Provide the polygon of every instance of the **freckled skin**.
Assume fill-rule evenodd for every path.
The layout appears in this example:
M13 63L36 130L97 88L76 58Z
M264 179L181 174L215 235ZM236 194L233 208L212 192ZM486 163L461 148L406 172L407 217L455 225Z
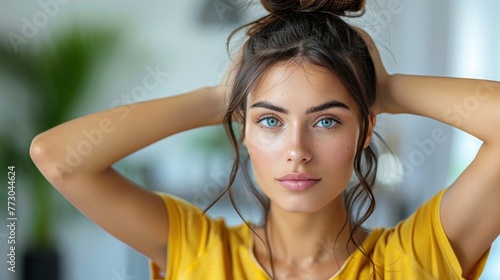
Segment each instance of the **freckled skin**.
M276 65L261 79L248 99L245 128L246 137L244 141L250 156L256 180L261 189L271 200L271 209L277 207L289 213L314 213L333 203L340 203L340 198L350 179L353 171L353 164L360 128L359 123L358 110L350 95L339 80L327 70L321 67L306 63L303 67L294 63L281 63ZM293 192L283 187L276 179L290 172L310 172L322 180L311 188L300 192ZM339 101L347 105L350 109L336 107L313 113L307 115L306 110L332 100ZM288 110L287 115L267 108L251 108L252 104L263 101ZM334 116L342 121L330 130L321 125L321 119ZM263 126L269 124L261 117L272 117L279 122L271 128Z

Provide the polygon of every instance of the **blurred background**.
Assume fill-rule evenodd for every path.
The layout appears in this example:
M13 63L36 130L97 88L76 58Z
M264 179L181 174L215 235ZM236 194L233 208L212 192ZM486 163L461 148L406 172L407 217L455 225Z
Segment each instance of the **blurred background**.
M16 167L16 273L8 272L7 245L9 234L5 226L0 227L0 280L23 279L23 267L57 270L42 263L59 264L60 279L81 280L129 280L148 279L147 259L99 228L78 212L53 189L33 166L28 154L31 139L38 133L72 118L126 104L183 93L204 86L215 85L223 74L229 60L225 49L226 38L230 31L263 13L257 1L246 10L246 0L145 1L46 0L35 1L0 1L0 164L6 182L7 166ZM500 18L495 14L500 8L499 1L367 0L368 8L364 16L352 21L372 35L381 51L385 65L393 73L480 78L500 81ZM369 222L370 227L393 226L441 189L453 182L474 157L481 143L474 137L429 119L406 115L380 115L377 128L396 156L382 152L377 191L378 209ZM221 127L208 127L182 133L156 143L115 164L117 168L132 180L149 189L176 194L204 209L225 186L232 162L229 144ZM488 263L481 279L500 279L500 245L498 241L492 247ZM224 198L209 211L211 216L224 216L231 226L242 222ZM0 192L0 221L7 221L7 187ZM149 75L154 76L155 86L143 87L143 79ZM471 114L476 109L473 104L464 108ZM248 214L255 210L250 205Z

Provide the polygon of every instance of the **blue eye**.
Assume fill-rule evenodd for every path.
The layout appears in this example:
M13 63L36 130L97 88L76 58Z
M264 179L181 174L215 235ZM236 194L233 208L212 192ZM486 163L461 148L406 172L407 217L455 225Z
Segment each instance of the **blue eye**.
M327 128L331 128L335 127L338 123L335 119L331 118L326 118L322 119L316 124L320 127Z
M276 118L272 117L266 117L262 119L257 123L259 123L265 127L270 128L271 128L275 127L279 125L279 121Z

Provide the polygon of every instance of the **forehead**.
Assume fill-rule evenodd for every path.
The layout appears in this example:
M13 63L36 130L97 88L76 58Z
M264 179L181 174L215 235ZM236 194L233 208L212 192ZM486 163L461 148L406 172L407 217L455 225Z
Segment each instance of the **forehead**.
M248 97L249 105L263 100L279 104L283 104L311 106L322 102L334 100L340 101L348 105L350 108L355 109L356 105L350 94L338 77L326 68L306 62L300 64L292 61L290 62L281 62L274 65L261 77Z

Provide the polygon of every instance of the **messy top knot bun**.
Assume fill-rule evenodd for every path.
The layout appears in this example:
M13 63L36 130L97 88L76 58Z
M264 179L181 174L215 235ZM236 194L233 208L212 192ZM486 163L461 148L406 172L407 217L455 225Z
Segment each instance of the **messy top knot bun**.
M266 10L273 14L288 12L325 12L344 15L349 12L358 12L363 10L365 2L365 0L261 0L261 3Z

